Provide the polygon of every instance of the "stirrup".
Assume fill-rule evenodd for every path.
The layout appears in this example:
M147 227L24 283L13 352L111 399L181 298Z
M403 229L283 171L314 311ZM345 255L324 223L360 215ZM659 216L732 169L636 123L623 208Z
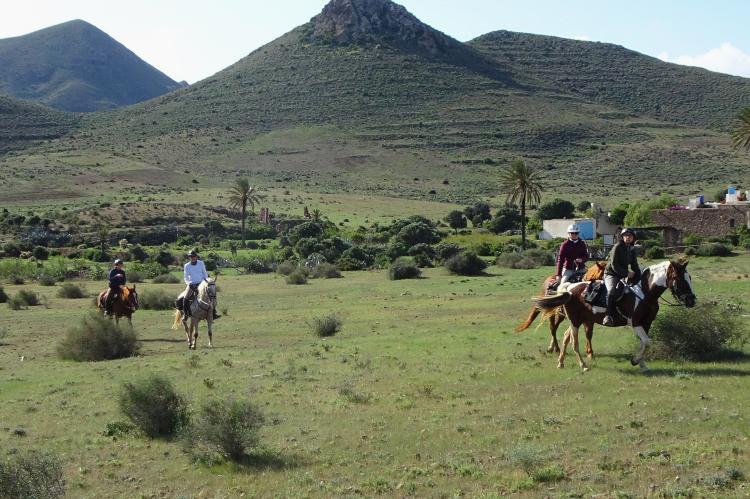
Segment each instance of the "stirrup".
M611 315L606 315L602 322L602 325L607 326L613 325L616 323L615 318Z

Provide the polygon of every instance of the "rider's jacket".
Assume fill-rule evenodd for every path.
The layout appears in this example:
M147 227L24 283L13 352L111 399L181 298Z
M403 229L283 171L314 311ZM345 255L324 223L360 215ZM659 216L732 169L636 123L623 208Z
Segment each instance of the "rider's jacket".
M115 268L113 268L109 274L109 284L110 288L118 288L126 284L126 276L124 270Z
M184 280L187 285L194 284L196 285L201 283L204 280L208 280L208 276L204 262L198 259L195 263L189 262L184 265Z
M586 243L580 238L575 241L569 238L561 244L558 256L557 265L557 270L556 275L561 275L563 269L575 269L576 265L575 260L580 258L584 263L589 259L589 253Z
M609 254L607 265L604 272L607 275L615 276L621 279L628 277L628 266L635 274L632 280L635 281L640 278L641 272L637 261L636 250L634 246L626 244L621 241L614 245Z

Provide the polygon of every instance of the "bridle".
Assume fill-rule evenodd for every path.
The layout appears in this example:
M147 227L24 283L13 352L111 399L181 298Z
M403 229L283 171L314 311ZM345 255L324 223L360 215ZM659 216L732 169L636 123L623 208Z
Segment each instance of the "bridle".
M206 293L208 297L209 301L207 302L202 300L200 296L195 300L200 309L206 312L211 309L214 305L216 301L216 294L215 283L211 282L206 284Z
M680 293L677 289L677 278L673 277L670 277L671 283L668 284L668 288L673 296L677 301L677 303L673 303L669 301L661 294L660 298L663 302L669 306L688 307L685 303L687 298L691 293L678 294Z

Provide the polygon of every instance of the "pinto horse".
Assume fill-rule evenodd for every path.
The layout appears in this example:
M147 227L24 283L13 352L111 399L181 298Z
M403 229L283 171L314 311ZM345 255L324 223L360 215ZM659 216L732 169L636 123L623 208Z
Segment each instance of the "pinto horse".
M548 315L549 328L551 337L547 352L552 353L559 353L560 349L556 334L561 323L566 319L562 309L558 309L558 313ZM581 279L582 282L594 281L603 279L604 270L607 264L607 261L597 261L588 269ZM533 306L526 321L515 328L515 332L520 332L528 328L542 311L539 307ZM589 358L593 358L594 353L592 347L591 342L593 334L593 323L589 329L584 326L586 339L586 353ZM546 295L550 286L557 281L554 275L546 278L541 287L541 292L540 297Z
M131 287L121 286L120 296L112 302L112 316L114 316L116 323L119 324L119 318L123 316L127 318L130 325L132 326L132 315L138 308L138 297L135 286ZM98 295L96 302L97 308L104 314L106 310L105 303L106 296L109 290L105 290Z
M624 316L615 326L631 325L640 342L640 348L631 361L632 365L638 365L642 371L648 370L644 360L645 347L650 343L648 332L659 310L658 300L668 288L679 303L689 308L695 306L696 298L692 286L691 278L686 269L687 261L666 261L651 266L644 270L639 283L618 302L617 307ZM569 286L567 290L559 294L535 299L535 306L548 314L556 314L561 308L571 323L565 334L557 366L563 369L565 354L568 343L572 340L573 346L579 365L585 371L589 370L579 351L578 331L582 324L587 331L592 328L594 323L602 324L606 312L593 309L582 297L587 283L579 283Z
M173 329L177 329L181 321L185 329L189 349L195 350L198 336L198 325L201 320L206 320L208 333L208 346L212 349L212 333L213 313L217 303L215 279L210 279L206 281L202 281L198 287L197 294L190 305L190 325L188 326L187 320L182 309L175 309ZM184 291L178 298L182 297L184 300Z

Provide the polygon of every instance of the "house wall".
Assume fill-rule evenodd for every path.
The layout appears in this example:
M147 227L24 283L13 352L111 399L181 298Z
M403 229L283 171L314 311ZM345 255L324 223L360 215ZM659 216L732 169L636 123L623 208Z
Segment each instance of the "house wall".
M700 208L684 210L653 210L652 215L652 222L656 225L673 227L683 232L706 237L715 236L724 236L734 233L736 229L742 226L750 227L750 205L742 204L734 205L719 205L715 207Z
M583 239L590 240L596 236L596 221L592 219L552 219L543 221L543 229L538 235L539 239L546 240L557 238L563 238L567 237L567 227L571 224L575 223L579 225L581 231L579 236Z

